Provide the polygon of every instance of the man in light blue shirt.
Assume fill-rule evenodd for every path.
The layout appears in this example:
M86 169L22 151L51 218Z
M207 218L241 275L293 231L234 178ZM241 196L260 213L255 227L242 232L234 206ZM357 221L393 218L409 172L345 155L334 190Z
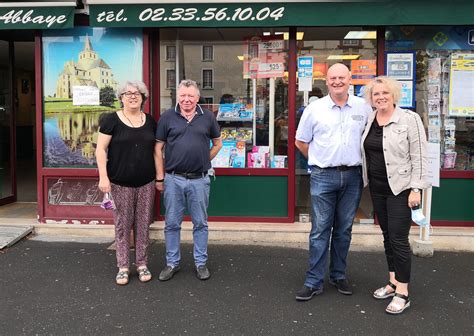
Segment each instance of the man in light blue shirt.
M362 162L360 147L361 138L371 107L361 98L349 95L350 71L344 64L335 64L328 69L326 84L330 94L309 104L304 111L297 130L295 145L308 160L308 164L311 169L310 186L312 209L312 227L309 237L309 266L303 288L296 293L296 300L306 301L323 292L323 283L327 265L329 243L331 240L330 253L330 281L342 294L351 295L352 289L346 277L346 261L351 239L352 223L361 198L362 186L361 166Z

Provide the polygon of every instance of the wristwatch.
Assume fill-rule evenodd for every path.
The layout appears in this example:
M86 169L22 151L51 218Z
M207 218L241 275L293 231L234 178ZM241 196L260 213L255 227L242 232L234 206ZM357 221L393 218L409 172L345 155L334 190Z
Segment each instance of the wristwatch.
M411 190L416 193L419 193L421 190L417 188L412 188Z

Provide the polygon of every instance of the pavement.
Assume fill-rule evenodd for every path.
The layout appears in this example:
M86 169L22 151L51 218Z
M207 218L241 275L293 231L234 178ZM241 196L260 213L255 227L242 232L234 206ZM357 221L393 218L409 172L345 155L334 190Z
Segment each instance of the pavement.
M384 310L388 302L372 299L371 292L386 282L386 263L383 251L350 251L347 274L355 292L351 297L342 295L326 281L324 293L307 302L296 302L294 293L303 285L308 258L306 249L274 246L209 244L209 265L213 277L206 281L199 281L194 274L191 244L182 244L181 270L171 281L161 282L157 280L159 272L164 265L164 244L157 240L150 246L149 265L155 279L145 284L139 282L134 271L131 275L131 282L126 286L115 286L115 252L107 248L111 243L55 242L37 237L25 239L0 252L0 335L124 335L145 333L159 335L328 335L341 334L364 335L474 335L474 329L474 273L473 252L435 252L432 258L413 257L411 292L412 306L402 316L389 316Z

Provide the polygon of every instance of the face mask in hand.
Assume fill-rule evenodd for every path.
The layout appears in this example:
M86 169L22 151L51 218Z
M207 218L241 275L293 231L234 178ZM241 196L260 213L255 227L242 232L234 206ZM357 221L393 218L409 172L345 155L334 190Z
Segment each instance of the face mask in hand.
M114 210L116 209L114 201L112 198L112 195L109 193L105 193L104 196L103 200L100 206L102 208L106 210Z
M416 223L418 225L423 227L428 225L428 222L422 211L422 209L418 206L416 206L411 208L411 217L412 221Z

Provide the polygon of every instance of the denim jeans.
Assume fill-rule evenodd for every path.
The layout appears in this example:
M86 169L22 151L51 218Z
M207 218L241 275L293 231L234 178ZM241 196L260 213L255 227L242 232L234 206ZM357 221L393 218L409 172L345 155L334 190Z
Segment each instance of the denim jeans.
M166 256L167 265L172 266L177 266L180 262L181 257L180 252L180 239L181 225L186 207L192 219L193 227L193 232L194 248L193 253L196 266L205 265L208 258L207 254L208 236L207 210L209 202L210 182L209 176L196 179L187 179L181 176L170 174L166 174L164 184L164 203L166 210L164 236L165 234Z
M312 167L310 182L310 187L312 207L312 226L309 238L309 267L306 277L305 285L314 288L322 287L327 265L329 243L331 240L330 255L330 280L346 279L346 260L351 240L352 224L361 197L362 187L362 179L360 166L344 171L340 171L334 168L326 168Z

